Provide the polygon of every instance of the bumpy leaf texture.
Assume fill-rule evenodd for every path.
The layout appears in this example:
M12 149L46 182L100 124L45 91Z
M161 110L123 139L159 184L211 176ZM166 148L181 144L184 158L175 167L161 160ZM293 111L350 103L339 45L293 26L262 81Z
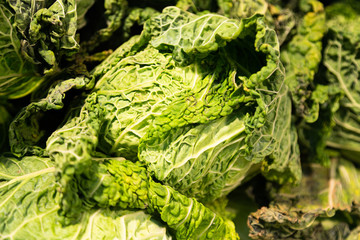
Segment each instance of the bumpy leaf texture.
M267 23L276 31L279 42L281 46L288 36L291 30L293 30L296 25L295 14L287 5L287 2L282 1L248 0L218 0L218 13L227 17L236 19L240 19L250 17L255 14L259 14L264 15Z
M264 0L255 0L257 1L243 0L238 1L230 0L218 0L219 9L219 13L226 16L230 18L236 18L240 19L243 18L250 17L255 14L260 14L265 15L266 12L267 14L268 8L268 3Z
M278 47L274 32L265 26L262 19L257 16L239 22L221 17L217 15L189 16L190 20L183 20L183 15L175 12L163 12L165 16L170 15L165 23L155 18L151 26L160 23L159 30L165 32L151 41L154 46L173 48L173 56L175 60L184 56L205 62L202 55L208 60L214 57L208 52L214 49L218 51L215 62L214 73L205 77L211 77L210 82L213 86L205 88L196 84L192 91L179 97L164 110L160 116L156 116L139 146L139 158L146 163L157 179L161 180L187 194L205 200L211 200L227 193L242 182L244 178L256 172L259 165L255 165L266 157L276 160L273 162L264 162L262 166L263 173L270 178L276 178L276 169L285 173L280 181L290 178L297 179L296 175L298 160L296 154L296 147L292 150L290 138L295 137L290 130L290 103L283 83L282 70L276 50ZM232 54L234 48L256 62L251 66L244 62L244 58ZM250 47L255 46L254 52L244 52L242 46ZM228 70L227 76L216 76L219 67L221 72ZM223 83L216 85L216 78L225 78ZM267 54L266 62L261 62L261 54ZM210 70L200 68L195 71L202 73ZM200 52L200 59L192 55ZM276 127L281 125L286 127L281 130ZM250 36L256 31L255 39ZM198 31L191 31L199 25ZM263 42L266 38L274 41ZM178 26L182 20L185 24ZM226 70L225 62L230 69ZM211 31L213 25L216 32ZM225 41L232 41L226 45ZM215 38L216 33L219 37Z
M76 23L77 15L74 1L12 1L1 0L0 5L1 36L0 55L0 98L20 98L34 91L40 84L46 80L45 76L57 73L59 70L59 63L63 57L68 57L77 51L78 45L75 39L75 33L77 28Z
M90 79L83 77L77 77L77 78L61 81L49 90L48 96L36 102L31 103L19 112L17 116L11 123L8 129L9 135L9 141L12 153L17 156L30 155L28 154L40 156L44 155L44 149L39 146L39 144L43 138L43 136L47 134L48 129L41 128L40 121L45 112L59 110L64 107L63 101L69 91L73 91L75 89L87 90L93 88L95 82Z
M77 18L75 0L53 1L30 1L24 0L22 1L7 1L11 9L14 13L14 21L17 31L21 37L22 41L22 52L26 58L34 63L42 63L45 72L56 70L58 63L63 55L68 56L76 52L79 46L75 39L75 35L77 27Z
M71 189L72 179L90 175L88 168L96 151L100 150L107 154L124 157L145 163L152 174L158 179L187 195L205 201L217 198L239 185L246 177L250 177L261 170L266 177L279 182L298 181L301 173L296 142L296 134L291 127L291 104L283 80L283 69L279 59L278 43L275 32L264 25L262 17L258 15L239 21L213 14L198 16L170 6L160 14L146 22L142 36L134 38L114 52L103 64L94 70L93 77L98 79L94 90L86 99L78 116L72 118L61 128L54 132L47 142L47 151L56 162L61 175L61 183L64 192L77 190ZM222 127L221 131L213 131L218 127Z
M346 239L352 235L359 237L358 230L350 234L350 224L355 225L359 224L360 182L360 172L351 162L341 159L333 158L329 167L325 167L318 164L310 164L304 168L304 175L300 185L298 187L288 186L281 187L274 195L274 199L269 207L263 207L249 216L248 223L250 227L250 236L254 239Z
M0 22L2 23L0 27L1 36L0 41L0 98L19 98L24 96L33 91L44 79L36 73L37 69L33 64L23 58L21 47L21 42L18 36L17 30L14 26L15 18L15 14L10 9L5 6L5 1L0 1Z
M82 200L86 206L94 204L103 208L111 206L123 209L146 209L151 213L155 212L159 213L161 218L169 227L175 231L176 239L238 239L233 222L222 218L203 205L193 198L189 198L169 187L153 181L149 176L145 167L137 163L133 163L124 159L103 159L97 159L101 162L93 167L92 175L80 180L78 186L81 190L84 197ZM63 212L66 214L73 214L78 215L79 213L74 211L74 201L64 202L67 206L62 206L73 212Z
M52 133L51 129L44 128L41 123L44 117L49 116L52 112L64 109L64 101L71 92L77 89L86 94L86 91L94 88L94 83L100 79L105 73L115 66L120 59L130 54L133 46L137 41L135 40L139 37L134 37L115 51L115 52L95 68L91 73L91 79L83 76L60 81L52 86L50 88L46 97L38 101L33 102L21 110L9 126L9 138L11 150L13 154L20 157L26 155L33 154L41 156L46 153L42 147L40 147L42 141L46 141L46 137ZM80 108L77 104L74 108Z
M289 43L287 43L282 52L281 59L284 64L286 71L286 76L285 80L291 93L293 105L297 115L302 118L307 122L313 122L317 120L319 112L319 104L324 102L316 97L320 94L315 94L316 88L317 87L314 83L314 77L322 58L322 39L326 30L325 19L325 13L322 4L318 1L314 0L302 1L301 6L306 13L297 28L296 34Z
M288 40L289 34L291 37L291 32L296 28L296 24L299 24L299 21L297 21L295 12L291 6L294 2L282 1L278 1L276 0L272 1L268 1L268 13L265 13L266 18L276 31L279 40L280 46L287 45L283 43Z
M324 55L324 65L326 66L328 75L327 76L330 83L338 88L343 96L340 100L339 110L335 114L333 118L335 125L330 138L327 143L328 146L339 150L347 157L355 161L359 161L360 133L360 120L359 116L360 110L360 83L359 79L360 69L360 30L355 25L360 19L360 9L352 7L352 2L333 4L327 8L328 15L329 39Z
M5 239L79 239L83 240L108 239L119 239L123 240L134 239L154 239L163 240L172 238L165 226L164 226L143 211L136 211L113 209L89 209L81 214L81 220L76 224L68 226L62 226L59 220L60 218L58 214L59 207L59 193L56 191L57 185L55 178L55 168L53 163L48 158L30 157L25 157L20 161L14 158L10 158L0 157L0 218L1 222L0 231L0 238Z

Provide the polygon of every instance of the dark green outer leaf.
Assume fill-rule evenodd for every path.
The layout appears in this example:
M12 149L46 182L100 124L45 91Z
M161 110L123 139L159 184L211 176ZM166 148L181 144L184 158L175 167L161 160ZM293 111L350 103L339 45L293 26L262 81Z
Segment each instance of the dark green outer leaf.
M94 33L88 41L82 43L82 47L88 51L92 51L102 43L110 39L110 38L116 30L118 30L123 23L123 20L128 9L128 2L125 0L105 0L104 3L105 13L104 13L106 21L106 27L100 29Z
M319 105L323 99L317 99L316 96L312 92L314 78L321 60L322 43L322 39L326 30L324 9L321 3L315 0L309 0L305 2L309 9L309 10L303 18L298 26L296 35L292 39L284 48L282 52L281 59L284 64L286 71L286 76L285 81L288 86L291 93L293 103L297 115L302 118L307 122L313 122L317 120L319 112Z
M14 21L16 28L16 32L19 32L21 37L21 49L23 57L35 64L41 64L41 71L45 73L50 73L58 70L58 65L62 57L71 55L77 51L79 46L75 39L75 35L77 28L77 17L75 0L62 0L58 1L42 0L31 1L27 0L14 1L8 0L8 3L14 12L15 17Z
M7 8L3 2L0 3L0 31L1 35L0 40L0 98L19 98L28 94L44 81L42 77L36 73L36 67L31 63L24 59L21 52L21 42L17 34L17 30L14 26L14 14Z
M85 90L90 89L94 86L94 82L85 77L78 77L78 78L62 81L49 90L48 96L40 101L31 103L27 107L23 108L9 126L9 135L10 145L12 153L18 156L22 156L26 154L31 154L39 156L44 155L44 149L38 146L38 144L47 130L42 128L39 124L39 122L44 113L48 111L59 110L63 108L63 101L69 91L73 89L78 89Z
M310 239L316 237L316 239L340 239L335 237L337 233L336 229L330 230L321 222L327 219L331 221L336 211L343 211L349 213L353 211L359 212L360 200L360 171L350 162L346 160L333 158L331 162L330 169L316 164L305 167L303 179L298 187L290 186L283 186L275 193L274 198L269 207L264 207L249 216L248 223L250 227L250 236L255 239ZM341 236L346 237L349 233L346 229L349 223L343 222L345 226L344 231Z
M329 39L324 54L324 64L327 69L327 77L331 85L336 87L342 95L339 104L339 109L335 114L333 118L335 125L327 145L332 148L338 149L347 157L355 161L359 161L360 153L360 101L360 30L354 26L360 21L360 9L353 8L350 2L334 4L326 9L329 14L328 26L329 28Z

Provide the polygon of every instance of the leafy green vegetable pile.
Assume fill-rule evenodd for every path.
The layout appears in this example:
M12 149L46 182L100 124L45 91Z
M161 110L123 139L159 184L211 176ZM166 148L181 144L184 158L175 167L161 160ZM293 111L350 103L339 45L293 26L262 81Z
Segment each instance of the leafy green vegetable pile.
M240 239L360 239L360 6L356 0L335 1L301 0L206 0L139 0L133 1L119 0L0 0L0 239Z

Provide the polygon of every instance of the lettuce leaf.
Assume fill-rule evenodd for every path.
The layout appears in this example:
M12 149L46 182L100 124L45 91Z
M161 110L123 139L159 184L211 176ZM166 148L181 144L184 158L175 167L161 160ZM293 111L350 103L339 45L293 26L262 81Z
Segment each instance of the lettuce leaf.
M2 0L0 6L1 36L0 59L0 98L7 98L12 99L24 97L35 90L44 82L48 80L47 77L55 75L60 71L60 65L61 60L72 55L78 50L79 46L75 39L76 28L76 10L75 1L71 0L59 1L10 1Z

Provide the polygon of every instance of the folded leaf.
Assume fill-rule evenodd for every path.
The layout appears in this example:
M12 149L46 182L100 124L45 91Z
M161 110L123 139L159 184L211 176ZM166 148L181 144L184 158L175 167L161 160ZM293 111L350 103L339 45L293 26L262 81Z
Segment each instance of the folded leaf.
M279 59L278 43L275 33L264 24L262 17L258 15L239 21L212 14L198 16L170 6L163 13L148 20L140 37L132 40L116 51L100 66L95 69L92 77L98 80L91 94L89 94L77 116L72 116L63 127L54 132L47 141L47 152L54 159L61 174L62 188L67 189L74 175L91 175L87 167L98 150L109 155L124 157L136 161L137 157L148 166L151 173L159 180L192 197L209 201L229 192L247 178L259 172L261 167L264 175L279 182L291 181L296 183L300 178L300 171L298 151L296 143L296 134L291 127L291 106L286 87L283 83L284 72ZM180 148L183 143L193 149L185 150L181 153L171 150ZM210 136L208 132L218 127L222 128L220 132ZM203 172L199 169L206 164Z
M124 159L108 159L97 159L100 163L91 167L93 175L80 179L78 187L85 198L83 200L87 206L92 203L103 208L110 207L119 207L123 209L132 208L148 209L151 212L155 212L159 213L161 218L169 227L175 231L176 239L238 239L234 225L231 221L222 218L194 199L186 197L169 187L153 181L148 175L146 168L137 163L133 163ZM80 213L74 212L74 208L70 206L75 200L65 197L61 205L71 212L64 211L65 217L73 217ZM73 192L63 192L64 195L68 194L73 195Z
M25 58L36 64L42 64L40 68L43 68L45 73L49 73L57 70L59 62L63 56L69 56L76 52L79 46L75 39L75 35L77 27L76 21L77 20L75 0L53 1L34 1L23 0L19 1L7 1L9 5L15 13L14 22L17 30L20 34L22 39L21 48Z
M297 33L285 47L282 52L281 59L284 64L286 71L286 76L285 81L288 86L291 93L293 104L295 106L296 114L307 122L311 123L317 120L319 112L319 104L322 103L322 99L317 99L316 94L313 94L314 88L314 78L321 60L322 43L322 39L326 30L324 9L321 2L314 0L308 0L302 2L301 6L306 14L301 21L297 28Z
M20 98L30 93L44 81L44 78L37 74L37 69L35 65L28 61L22 56L21 41L18 35L17 29L15 27L15 14L9 9L5 5L3 1L0 1L0 22L2 23L0 27L1 36L0 53L0 98Z
M255 239L338 239L336 234L340 233L340 238L345 238L350 234L349 225L360 220L356 215L350 217L350 213L359 212L360 202L360 170L356 168L352 163L346 160L333 158L329 168L314 164L304 168L304 175L300 185L298 187L290 186L284 186L279 189L269 207L264 207L249 216L248 222L250 227L250 236ZM334 213L343 211L348 217L343 219L337 217ZM332 227L338 224L342 225L339 233ZM329 228L326 221L333 221Z
M59 212L59 194L56 190L57 186L55 179L55 169L54 165L48 158L26 157L20 161L13 158L8 158L0 157L0 219L1 223L0 230L0 238L5 239L79 239L85 240L106 239L172 239L166 228L148 214L142 211L126 210L90 209L86 212L82 212L80 220L77 224L66 226L61 226Z
M80 90L79 92L86 93L87 90L91 90L94 86L95 82L111 69L116 62L123 57L131 53L132 48L137 38L135 37L119 48L112 55L96 67L91 73L91 77L87 77L83 76L60 81L52 86L50 88L46 97L40 100L31 103L20 111L11 124L9 130L10 145L12 153L19 157L27 154L44 155L44 149L39 146L41 142L45 142L47 138L52 132L41 124L46 116L51 116L52 111L59 111L70 106L64 106L67 95L71 95L71 91ZM75 108L78 106L75 103L71 105ZM61 119L60 124L67 119Z

